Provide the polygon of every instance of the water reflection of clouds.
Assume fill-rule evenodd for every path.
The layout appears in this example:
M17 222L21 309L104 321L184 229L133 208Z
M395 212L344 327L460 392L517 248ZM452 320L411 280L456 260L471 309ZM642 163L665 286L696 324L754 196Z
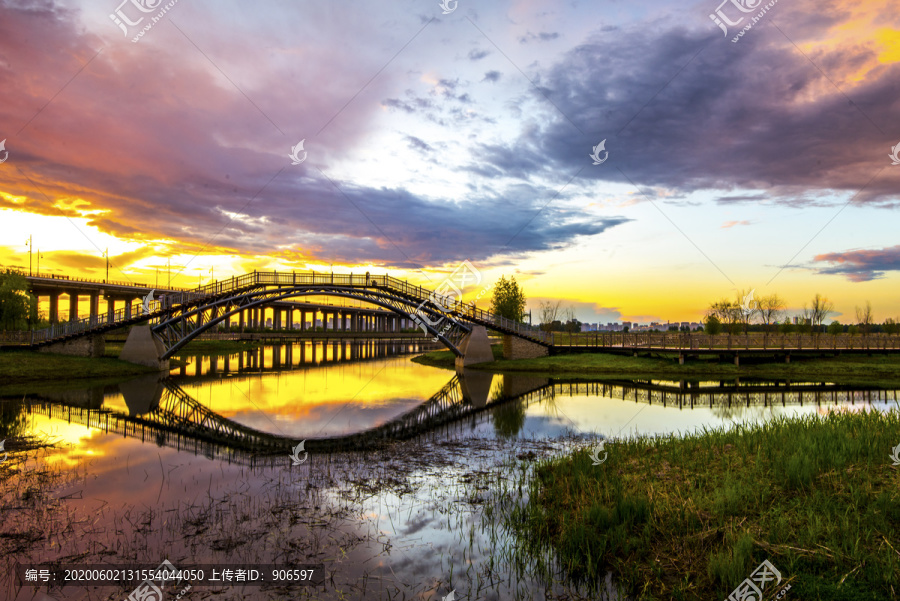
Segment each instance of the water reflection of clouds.
M861 411L868 408L885 411L891 409L891 404L878 402L869 403L795 406L763 405L749 407L740 405L712 407L679 408L674 406L651 405L607 397L582 395L566 395L557 393L552 403L535 403L528 407L522 435L532 437L547 437L560 436L568 430L583 433L594 433L609 437L622 437L640 435L688 434L704 428L729 428L738 423L748 422L759 423L779 417L803 417L816 414L824 415L831 411Z
M449 372L411 363L408 358L399 357L383 360L320 366L315 369L288 371L245 377L234 377L193 382L189 378L180 382L181 387L189 394L220 415L246 426L275 434L304 437L337 435L376 427L412 409L429 398L447 382Z

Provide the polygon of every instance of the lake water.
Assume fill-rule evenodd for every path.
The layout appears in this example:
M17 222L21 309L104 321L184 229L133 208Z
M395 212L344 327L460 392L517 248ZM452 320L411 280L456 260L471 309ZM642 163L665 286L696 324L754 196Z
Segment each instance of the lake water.
M186 591L184 599L443 599L453 590L456 599L595 599L557 572L543 573L521 556L498 516L509 495L537 459L554 456L604 437L614 439L605 449L615 462L615 438L639 434L687 433L702 427L729 427L735 423L842 410L898 408L898 391L840 387L828 383L612 381L574 382L466 371L462 374L412 363L411 357L425 348L414 343L370 342L362 344L307 342L215 357L189 356L187 367L175 369L162 381L155 377L85 389L47 390L2 401L4 426L54 439L58 448L29 452L26 459L0 467L16 471L3 480L0 552L7 566L0 578L0 598L37 599L31 586L16 587L12 565L57 561L63 566L108 563L236 564L321 565L329 580L320 586L266 588L229 585ZM69 586L62 589L41 588L45 599L125 599L131 589ZM351 452L316 452L316 445L348 443ZM174 600L181 591L169 585L164 598ZM303 440L306 448L291 459L291 449ZM616 598L613 584L607 581L610 598Z

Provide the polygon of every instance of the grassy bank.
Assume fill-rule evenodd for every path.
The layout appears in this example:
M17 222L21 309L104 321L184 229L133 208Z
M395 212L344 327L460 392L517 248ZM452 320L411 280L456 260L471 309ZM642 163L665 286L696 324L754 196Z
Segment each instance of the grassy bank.
M83 357L26 351L7 351L0 354L0 380L4 385L16 383L41 382L52 380L95 379L140 375L154 371L150 368L108 357L98 358Z
M711 432L682 438L637 439L607 444L608 460L595 467L586 450L538 466L529 501L512 519L527 552L538 556L548 548L554 549L561 564L573 578L595 581L609 568L637 599L724 599L766 558L784 576L780 586L792 585L786 599L856 600L900 599L900 468L892 467L888 452L900 442L900 413L871 413L772 421L766 425ZM771 584L766 590L766 599L774 598Z
M733 378L744 377L822 381L823 380L871 384L897 382L900 378L900 356L889 355L855 356L814 359L792 359L792 363L750 363L746 361L740 366L708 359L693 359L680 366L676 358L656 358L623 356L600 353L562 355L532 359L504 360L499 345L494 347L495 362L476 365L472 368L498 372L524 372L545 377L587 378L596 377L672 377L690 379L713 377ZM454 355L448 351L437 351L414 358L417 363L450 369L454 369Z
M108 384L155 371L150 368L118 360L123 344L114 342L106 345L104 358L94 358L27 351L7 351L0 353L0 394L15 394L22 390L34 392L41 388L58 390L62 384L67 384L72 388L80 388L89 384ZM245 351L260 346L255 342L229 341L192 341L181 351L180 355L216 355ZM169 362L174 368L181 364L179 360L173 359Z

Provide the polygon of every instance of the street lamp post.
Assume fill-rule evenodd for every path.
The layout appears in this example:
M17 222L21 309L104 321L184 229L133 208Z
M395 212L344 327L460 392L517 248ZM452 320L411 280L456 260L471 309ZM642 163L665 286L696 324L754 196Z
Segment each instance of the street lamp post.
M30 235L26 243L29 248L29 276L33 275L32 272L32 249L33 243L32 238L34 236Z

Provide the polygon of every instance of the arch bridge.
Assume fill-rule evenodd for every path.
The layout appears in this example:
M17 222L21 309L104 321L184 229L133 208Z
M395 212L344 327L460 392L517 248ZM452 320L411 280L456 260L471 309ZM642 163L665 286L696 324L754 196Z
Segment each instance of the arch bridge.
M96 316L55 325L32 333L30 344L35 347L69 342L120 327L148 323L147 328L133 328L123 351L123 359L167 369L167 360L198 335L241 312L287 299L305 296L331 296L375 305L411 320L426 333L442 343L456 355L459 366L494 360L486 334L486 328L514 336L526 343L543 347L543 355L551 345L548 335L537 328L495 315L459 299L460 289L454 287L455 294L444 294L385 275L332 274L257 271L217 281L188 292L168 292L148 303L136 303L107 316Z

